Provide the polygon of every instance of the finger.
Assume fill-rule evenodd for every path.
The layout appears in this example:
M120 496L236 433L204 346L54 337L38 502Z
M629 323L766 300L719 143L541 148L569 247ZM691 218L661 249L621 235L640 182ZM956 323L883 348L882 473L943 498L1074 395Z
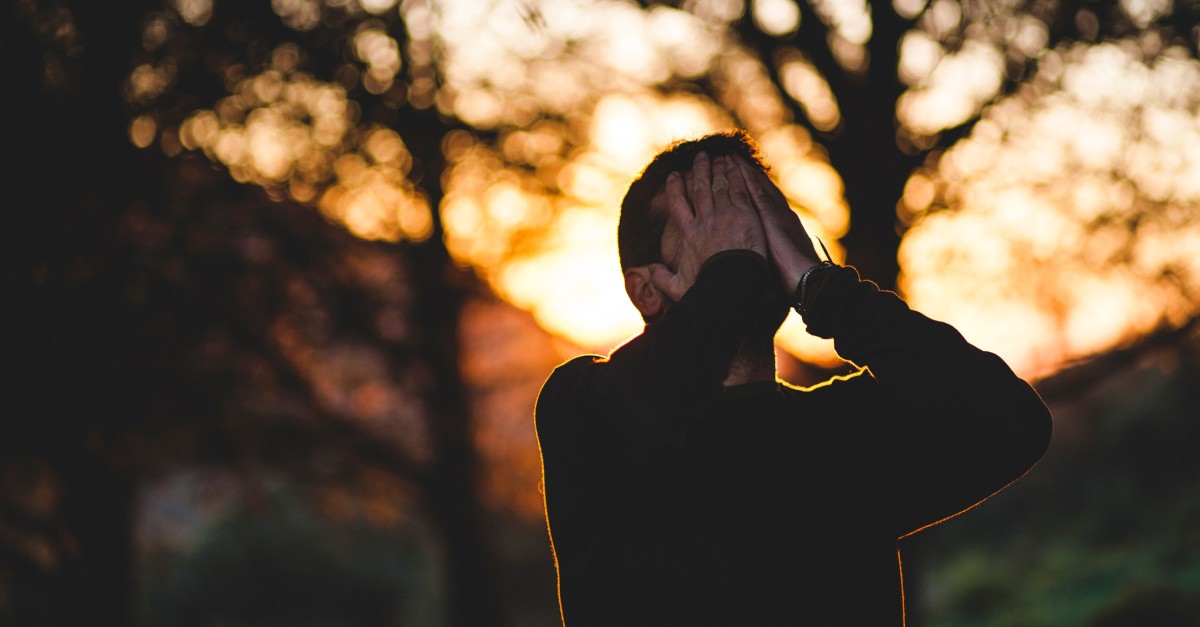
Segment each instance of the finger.
M720 156L713 159L712 168L712 172L711 191L714 197L714 204L718 198L727 198L729 189L729 170L727 157Z
M801 220L782 193L761 168L755 166L742 159L737 160L739 170L748 183L751 200L763 223L767 238L773 247L778 248L787 245L798 246L800 251L807 257L817 259L811 240Z
M712 165L710 157L705 152L701 152L696 155L693 165L692 175L691 195L694 209L697 216L712 214L713 209L712 190Z
M756 183L763 187L764 192L776 196L783 197L782 193L767 174L763 167L752 163L744 159L738 159L747 172L755 179Z
M654 263L649 266L650 278L651 285L653 286L672 300L678 302L686 291L686 287L681 276L663 264Z
M748 194L755 208L761 213L767 214L778 202L786 202L781 193L777 197L769 192L777 189L761 169L754 166L741 159L737 159L738 168L747 187Z
M694 218L693 209L686 196L683 177L676 171L668 175L665 187L667 200L668 214L670 219L681 225L686 224Z
M725 157L728 174L730 198L740 207L753 211L755 206L749 192L748 186L740 165L741 160L730 157Z

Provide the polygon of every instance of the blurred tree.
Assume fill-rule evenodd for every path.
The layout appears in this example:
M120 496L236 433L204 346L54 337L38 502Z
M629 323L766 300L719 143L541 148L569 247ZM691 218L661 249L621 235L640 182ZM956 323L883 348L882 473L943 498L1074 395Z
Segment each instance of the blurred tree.
M732 30L726 48L749 51L789 110L789 119L805 127L822 146L842 180L852 213L850 229L843 241L850 260L886 286L893 285L898 268L894 254L912 211L900 204L910 174L924 163L935 168L942 149L969 135L988 105L1016 92L1036 74L1043 59L1059 65L1062 56L1047 51L1070 49L1072 45L1142 37L1147 40L1146 59L1178 46L1171 54L1195 55L1195 10L1171 3L1094 3L1005 1L963 4L954 0L918 0L871 3L858 0L756 0L750 1L692 0L643 4L678 7ZM730 102L726 90L743 88L748 76L723 84L719 80L708 87L719 101ZM896 208L902 208L906 221L897 222Z
M787 119L805 127L840 177L850 210L850 228L842 240L848 260L885 287L900 287L921 311L955 323L973 340L1000 353L1022 372L1047 372L1067 359L1106 349L1162 327L1180 327L1200 311L1200 269L1194 253L1200 241L1196 220L1200 98L1196 8L1188 3L1122 1L1109 3L927 0L754 0L746 3L696 0L669 4L729 25L728 57L747 49L789 111ZM728 90L744 90L749 80L710 83L718 101L729 103ZM753 123L737 108L739 123Z
M22 2L7 6L3 21L13 129L8 193L21 200L4 232L4 312L5 414L0 435L5 482L0 517L7 531L0 545L0 613L16 624L130 624L132 501L138 480L187 461L280 465L292 472L348 490L379 468L414 491L440 537L446 583L447 624L503 624L505 620L481 514L476 463L458 355L458 310L480 285L450 261L434 224L421 241L393 244L365 242L290 201L270 200L259 188L240 185L193 155L167 160L161 152L138 150L144 118L130 119L147 50L169 45L182 89L168 92L172 103L218 99L226 94L222 75L239 55L255 55L270 37L291 33L267 7L233 4L209 43L184 35L154 39L159 19L174 24L198 5L179 4L181 13L151 2L104 7L88 3ZM413 120L409 140L436 156L443 129L431 115L429 125ZM363 516L387 525L388 491ZM436 175L425 193L436 199Z
M533 311L542 325L585 346L600 348L637 331L635 313L623 304L610 231L626 183L648 158L670 140L731 125L749 128L776 166L777 178L816 233L883 287L902 287L921 308L966 326L970 337L1002 349L1023 371L1106 346L1164 321L1178 326L1194 308L1195 272L1174 253L1191 239L1159 246L1154 236L1189 215L1190 186L1162 183L1166 171L1177 182L1190 174L1177 161L1142 158L1140 166L1112 146L1138 142L1140 157L1179 151L1188 133L1189 91L1168 97L1146 87L1192 79L1191 9L1142 4L690 0L666 2L283 1L253 9L181 0L145 19L141 55L124 86L133 111L130 141L158 145L170 155L189 148L227 166L234 177L316 208L363 238L422 240L444 236L450 255L475 268L506 300ZM1074 319L1093 308L1089 295L1120 292L1125 301L1133 283L1154 281L1156 294L1089 325ZM783 330L786 349L820 363L833 363L830 345L808 338L795 318ZM1021 323L1037 332L1028 336L1046 347L1057 333L1058 350L1012 339ZM1139 247L1113 244L1122 232L1156 243ZM912 228L902 253L906 271L898 284L900 236ZM1046 281L1020 281L1023 260ZM1151 312L1169 308L1169 320L1155 321ZM1100 262L1119 269L1088 272Z
M363 459L410 484L445 537L450 623L503 622L480 518L479 469L462 365L460 326L468 299L490 287L553 331L597 347L637 328L636 315L622 301L614 248L615 206L629 178L667 141L731 125L745 126L761 141L784 191L833 249L886 287L901 285L920 307L979 333L1005 325L1041 341L1065 329L1066 344L1043 355L1018 354L1023 368L1047 367L1163 323L1184 325L1196 310L1192 166L1198 90L1194 7L1166 2L1036 2L715 0L649 1L415 0L132 0L112 6L72 0L19 0L6 6L2 28L13 126L10 227L4 230L5 357L20 374L9 381L3 435L7 479L0 519L17 531L0 544L14 598L46 599L39 612L96 611L123 623L128 614L130 498L138 476L179 457L228 460L269 459L300 472L360 475ZM805 340L793 321L782 342L808 359L828 360L832 353ZM1131 306L1108 318L1090 315L1114 294ZM1155 299L1135 298L1148 279Z

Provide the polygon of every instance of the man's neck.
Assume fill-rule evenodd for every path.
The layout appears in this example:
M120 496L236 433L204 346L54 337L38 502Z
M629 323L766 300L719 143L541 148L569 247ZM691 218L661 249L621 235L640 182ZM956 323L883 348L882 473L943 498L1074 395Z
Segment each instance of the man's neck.
M776 381L776 364L773 346L760 348L754 350L743 345L731 363L728 376L723 383L726 388L741 384L762 381Z

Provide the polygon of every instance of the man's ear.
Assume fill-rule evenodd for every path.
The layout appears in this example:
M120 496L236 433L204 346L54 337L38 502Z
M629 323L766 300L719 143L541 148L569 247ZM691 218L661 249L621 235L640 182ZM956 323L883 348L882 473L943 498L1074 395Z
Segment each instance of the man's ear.
M626 269L624 275L625 289L629 298L645 320L653 320L665 311L666 302L663 294L651 282L649 267L642 266Z

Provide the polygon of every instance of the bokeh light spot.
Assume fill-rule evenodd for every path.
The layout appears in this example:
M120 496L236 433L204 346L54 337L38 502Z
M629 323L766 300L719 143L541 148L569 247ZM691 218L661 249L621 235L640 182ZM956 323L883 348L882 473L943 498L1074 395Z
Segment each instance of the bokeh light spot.
M769 35L780 37L793 33L798 29L801 17L799 6L794 0L754 0L752 6L752 13L755 24L761 31Z
M131 143L139 148L145 148L153 144L157 130L157 125L153 118L149 115L142 115L133 119L129 126L129 135Z

